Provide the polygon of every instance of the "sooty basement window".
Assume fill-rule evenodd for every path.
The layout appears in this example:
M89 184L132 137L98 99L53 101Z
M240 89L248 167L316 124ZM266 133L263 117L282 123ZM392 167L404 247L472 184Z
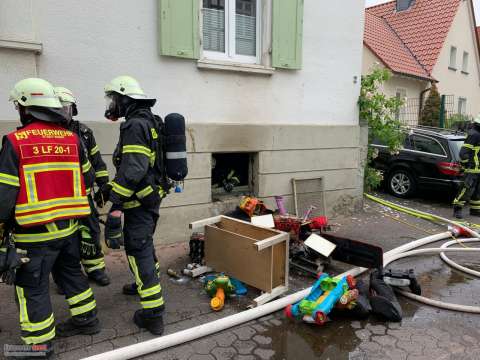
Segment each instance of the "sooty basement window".
M253 153L214 153L212 156L212 173L211 177L212 183L212 195L224 195L231 194L235 195L250 194L252 189L252 180L253 158Z

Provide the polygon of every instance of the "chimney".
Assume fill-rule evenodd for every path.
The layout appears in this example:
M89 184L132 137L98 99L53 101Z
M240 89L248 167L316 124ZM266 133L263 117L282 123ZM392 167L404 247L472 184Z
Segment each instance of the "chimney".
M407 10L412 6L414 5L415 1L416 0L397 0L396 3L396 8L397 12L399 12Z

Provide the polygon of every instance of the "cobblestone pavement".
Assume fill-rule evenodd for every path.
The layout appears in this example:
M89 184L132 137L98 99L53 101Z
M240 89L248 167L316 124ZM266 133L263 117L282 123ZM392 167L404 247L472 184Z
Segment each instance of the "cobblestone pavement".
M400 298L405 317L401 323L385 323L373 318L361 321L344 318L335 319L322 327L288 320L279 312L217 334L173 348L142 357L142 359L184 359L199 360L232 359L350 359L354 360L373 359L480 359L480 336L478 315L450 312L426 306ZM112 284L105 288L93 286L99 309L99 316L104 330L97 335L55 340L56 359L76 359L155 338L147 332L141 331L130 321L134 311L138 306L137 298L121 295L121 285L132 280L124 255L120 252L113 252L106 257ZM371 202L366 202L364 212L349 217L334 219L339 225L335 232L342 236L348 236L382 246L385 251L410 241L442 231L443 227L396 213ZM236 313L246 308L250 301L257 293L250 289L248 298L240 297L228 300L225 309L217 314L210 310L208 297L204 294L198 280L181 284L174 282L166 275L161 275L167 306L165 318L167 334ZM393 264L392 268L415 268L425 296L437 299L469 305L479 305L480 282L450 269L436 256L424 256L402 260ZM0 286L0 328L0 344L14 344L19 342L18 317L11 288ZM179 270L187 261L187 247L183 245L158 249L163 274L169 266ZM426 200L404 200L400 203L446 216L450 215L449 205L430 198ZM56 318L60 321L69 317L64 297L51 293ZM314 280L292 273L292 292L311 284ZM479 269L480 261L471 256L452 255L453 260ZM333 264L333 268L326 270L336 273L348 267Z

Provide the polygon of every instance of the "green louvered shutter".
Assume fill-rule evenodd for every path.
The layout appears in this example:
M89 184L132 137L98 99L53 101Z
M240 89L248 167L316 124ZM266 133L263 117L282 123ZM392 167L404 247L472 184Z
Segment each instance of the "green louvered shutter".
M300 69L302 65L303 20L304 6L304 0L273 0L273 22L272 63L274 67L290 69Z
M161 55L171 56L194 59L199 59L200 36L199 31L199 0L159 0L159 13L160 49Z

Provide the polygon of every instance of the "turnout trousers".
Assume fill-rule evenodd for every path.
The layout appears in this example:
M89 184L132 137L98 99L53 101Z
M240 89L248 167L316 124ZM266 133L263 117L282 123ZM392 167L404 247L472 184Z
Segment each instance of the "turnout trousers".
M480 174L465 173L464 179L464 183L453 203L455 207L461 208L467 204L465 203L470 203L470 212L474 214L480 214Z
M88 274L96 270L101 270L105 269L104 255L102 249L100 241L100 231L99 215L92 198L88 195L91 211L91 215L80 220L80 232L82 239L82 243L80 255L81 255L81 262L86 273Z
M49 276L51 272L65 292L66 300L69 306L71 316L75 318L78 322L87 324L96 320L96 302L91 288L86 277L81 270L79 248L79 234L77 230L71 235L39 245L28 245L24 243L16 243L17 248L26 249L30 262L24 265L17 271L15 285L16 297L18 301L20 318L21 336L25 344L40 344L52 340L55 336L55 322L49 295Z
M148 317L154 317L162 315L164 308L164 300L162 294L162 290L159 279L158 267L159 267L155 252L153 241L153 236L159 216L158 213L158 206L152 210L141 206L124 211L124 229L123 227L126 254L128 259L130 269L134 275L138 293L140 297L140 301L143 311L143 316Z

